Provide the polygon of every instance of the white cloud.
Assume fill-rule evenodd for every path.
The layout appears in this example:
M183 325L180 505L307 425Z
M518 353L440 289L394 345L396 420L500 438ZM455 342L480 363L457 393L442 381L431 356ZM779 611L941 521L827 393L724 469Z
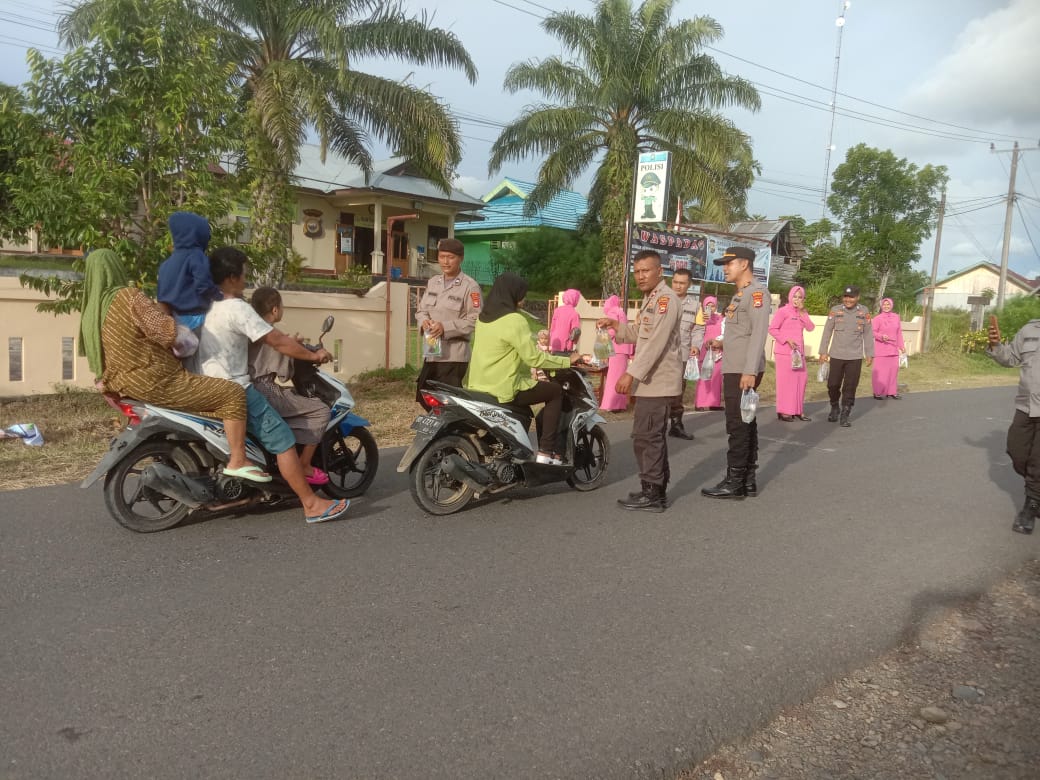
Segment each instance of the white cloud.
M496 182L492 182L486 179L470 176L458 176L453 183L454 187L475 198L482 198Z
M1012 0L1007 6L970 22L958 37L952 52L936 65L922 83L911 90L904 103L918 113L940 117L947 121L967 121L990 127L1013 125L1033 134L1040 121L1040 92L1034 83L1040 71L1040 4L1034 0Z

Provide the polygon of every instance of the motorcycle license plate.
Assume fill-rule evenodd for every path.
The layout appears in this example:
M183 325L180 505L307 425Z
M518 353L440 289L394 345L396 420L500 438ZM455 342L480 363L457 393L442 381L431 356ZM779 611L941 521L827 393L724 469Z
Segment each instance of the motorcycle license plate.
M422 416L416 418L410 428L420 433L434 433L440 426L440 421L436 416L430 415Z

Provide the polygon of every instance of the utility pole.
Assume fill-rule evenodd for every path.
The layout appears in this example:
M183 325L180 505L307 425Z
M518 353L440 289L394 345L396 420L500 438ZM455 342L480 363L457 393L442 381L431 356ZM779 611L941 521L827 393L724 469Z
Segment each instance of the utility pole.
M934 305L941 240L946 201L946 190L944 186L939 206L936 235L930 284L928 293L923 326L924 330L923 337L922 352L928 352L930 345L930 336L932 316Z
M843 29L846 23L846 14L851 4L851 0L844 0L841 4L841 12L835 23L838 29L831 93L831 116L830 127L826 152L825 170L823 180L823 190L821 220L827 217L827 199L829 188L829 183L831 156L835 148L833 141L836 113L836 103Z
M1015 194L1015 183L1019 151L1019 147L1017 141L1013 144L1008 193L1007 199L1000 270L996 302L996 306L998 310L1003 306L1005 294L1008 270L1008 261ZM996 151L991 144L991 150Z

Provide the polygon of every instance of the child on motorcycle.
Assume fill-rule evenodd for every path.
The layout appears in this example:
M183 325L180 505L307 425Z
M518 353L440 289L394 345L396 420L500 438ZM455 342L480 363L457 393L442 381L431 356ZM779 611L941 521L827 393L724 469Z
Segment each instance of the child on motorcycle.
M323 485L329 481L328 474L312 465L312 460L330 419L331 408L319 399L300 395L293 387L278 384L277 380L285 382L293 378L294 360L260 340L249 345L249 374L255 387L282 417L293 431L298 444L303 445L298 456L307 482L312 485ZM281 321L284 313L281 295L275 288L261 287L253 291L251 302L254 310L266 322L273 325Z

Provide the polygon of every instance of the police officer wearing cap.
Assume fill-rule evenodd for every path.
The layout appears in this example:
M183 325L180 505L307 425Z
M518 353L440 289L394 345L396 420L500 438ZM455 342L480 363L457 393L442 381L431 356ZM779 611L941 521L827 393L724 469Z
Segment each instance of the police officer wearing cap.
M664 280L660 255L647 249L634 257L634 273L636 284L645 297L635 323L622 323L610 318L600 318L596 327L616 329L616 342L636 344L634 356L626 371L616 383L616 392L629 395L635 383L632 440L642 488L617 502L625 509L663 513L666 507L666 488L670 478L667 447L667 432L672 405L683 386L683 373L680 358L679 334L680 306L676 296Z
M417 381L417 401L425 407L421 392L429 380L461 388L471 356L470 343L483 302L480 286L476 281L461 271L465 246L459 241L449 237L438 242L438 263L443 273L430 279L416 312L416 320L425 338L433 339L440 338L441 351L439 355L428 355L425 359Z
M851 285L844 288L842 302L830 309L820 344L820 361L830 363L827 385L831 407L827 421L832 422L840 420L841 427L851 427L849 419L864 362L868 367L872 364L874 352L874 341L870 314L867 308L858 302L860 293L858 286Z
M771 315L771 299L766 285L756 280L753 272L754 250L744 247L728 247L720 259L715 260L713 264L723 266L726 282L734 284L737 290L725 312L725 349L722 360L723 394L728 442L726 477L713 488L702 488L702 495L715 498L738 499L757 495L758 440L757 419L747 424L743 420L739 409L743 390L759 387L765 369L765 347Z

